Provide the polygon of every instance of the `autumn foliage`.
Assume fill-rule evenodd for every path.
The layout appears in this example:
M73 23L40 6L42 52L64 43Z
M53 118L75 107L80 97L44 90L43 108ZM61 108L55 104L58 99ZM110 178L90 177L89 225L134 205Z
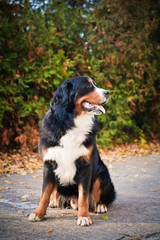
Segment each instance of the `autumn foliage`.
M143 0L139 1L108 0L94 1L60 1L56 0L52 1L13 1L0 1L0 67L1 71L0 78L0 137L2 146L19 144L36 150L39 137L39 121L48 109L50 101L55 91L64 80L79 75L86 75L92 77L99 86L110 90L111 98L106 107L107 114L99 117L103 130L97 139L102 146L108 146L119 143L132 142L138 139L143 143L150 138L154 139L160 137L160 106L159 102L160 86L159 82L160 76L159 68L160 56L160 34L159 19L160 9L158 1Z

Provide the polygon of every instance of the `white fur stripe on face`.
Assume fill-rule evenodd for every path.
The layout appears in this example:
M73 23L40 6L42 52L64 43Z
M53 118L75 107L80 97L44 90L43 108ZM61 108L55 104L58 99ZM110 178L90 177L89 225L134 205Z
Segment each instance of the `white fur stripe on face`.
M101 103L107 102L106 103L109 101L109 98L106 98L106 97L105 93L104 95L105 91L106 90L99 88L96 87L96 91L100 97L101 101Z

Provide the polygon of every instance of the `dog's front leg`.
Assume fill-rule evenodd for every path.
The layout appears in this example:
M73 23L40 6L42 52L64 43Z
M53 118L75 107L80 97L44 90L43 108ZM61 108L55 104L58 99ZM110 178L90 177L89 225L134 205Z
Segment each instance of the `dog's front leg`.
M83 185L81 184L79 184L78 187L78 216L77 225L85 226L89 226L88 225L92 224L92 221L89 215L89 188L87 191L85 190Z
M44 216L46 213L47 208L49 204L51 193L53 192L54 188L57 188L57 185L55 180L55 176L53 170L53 166L54 162L51 160L47 161L45 161L43 165L43 186L42 193L39 205L37 209L32 213L30 214L29 219L31 221L38 221L42 220Z

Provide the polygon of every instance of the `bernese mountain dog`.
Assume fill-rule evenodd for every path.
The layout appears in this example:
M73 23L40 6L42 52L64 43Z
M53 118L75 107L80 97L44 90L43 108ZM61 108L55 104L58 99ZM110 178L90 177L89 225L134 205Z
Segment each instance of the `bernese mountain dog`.
M51 195L53 199L49 206L59 206L70 200L70 204L74 209L78 208L78 216L77 225L86 226L92 224L92 220L89 214L89 210L99 213L103 213L107 211L107 205L114 201L116 193L107 168L101 159L96 144L96 134L98 133L98 129L97 115L104 114L105 110L102 105L108 102L110 91L95 87L95 83L90 77L80 76L66 80L55 92L53 99L50 105L50 109L42 119L40 130L40 138L39 149L40 155L43 161L43 185L41 199L38 207L29 217L29 221L39 221L43 219L50 201Z

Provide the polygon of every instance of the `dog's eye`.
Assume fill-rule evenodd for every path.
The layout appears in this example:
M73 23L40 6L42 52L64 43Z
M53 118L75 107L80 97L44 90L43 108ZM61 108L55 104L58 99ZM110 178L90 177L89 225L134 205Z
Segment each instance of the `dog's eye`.
M92 88L93 87L92 83L89 83L87 86L87 88Z

